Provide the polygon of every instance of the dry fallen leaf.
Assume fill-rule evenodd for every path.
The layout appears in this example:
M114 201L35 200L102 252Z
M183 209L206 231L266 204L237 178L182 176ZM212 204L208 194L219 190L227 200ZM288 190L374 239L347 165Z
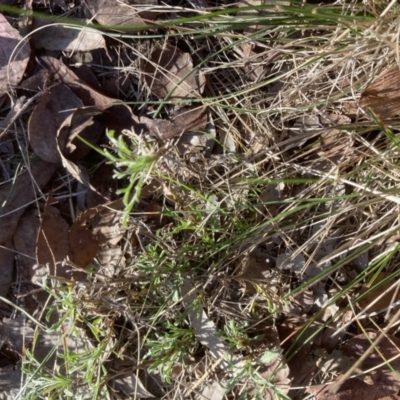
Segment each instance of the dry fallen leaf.
M369 353L361 365L362 370L372 370L370 373L370 379L374 384L373 386L379 388L381 393L381 397L376 397L380 399L385 395L394 395L400 391L400 382L397 371L400 369L400 339L392 335L387 334L375 345L376 349ZM374 332L367 332L368 338L363 333L352 338L341 347L343 353L354 359L358 359L369 351L371 346L371 342L375 342L378 338L378 334ZM384 361L390 361L390 365L395 371L394 373Z
M51 51L63 51L68 52L77 51L84 52L106 47L105 39L101 33L92 28L78 27L73 28L60 24L51 24L47 21L35 19L31 30L39 29L33 34L31 40L32 46L37 49L43 49Z
M86 187L95 190L91 185L89 180L83 169L77 164L70 160L69 158L78 159L86 154L91 148L75 137L79 134L86 137L87 141L96 143L102 132L101 126L95 123L90 116L79 115L77 112L72 113L62 123L57 132L56 137L56 143L59 156L61 158L62 164L72 176ZM70 153L67 158L63 153Z
M16 257L18 264L19 272L22 276L22 280L20 292L26 294L21 301L27 311L33 313L35 310L37 305L32 294L27 294L32 291L31 279L34 274L34 266L36 263L36 241L31 238L37 238L40 225L40 213L37 207L27 209L20 219L13 238L13 242L16 253Z
M66 259L69 254L69 250L68 233L69 227L66 221L60 214L58 209L50 205L52 201L52 196L49 196L47 200L40 228L37 239L37 246L36 251L38 264L48 265L51 275L70 279L71 273L67 271L68 267L61 264Z
M336 394L331 393L332 384L311 386L306 390L315 396L316 400L349 400L362 399L375 400L382 399L383 396L391 394L391 392L383 392L381 387L377 385L370 385L357 378L350 378L342 385ZM340 378L340 375L336 380L337 382Z
M394 284L396 280L392 279L373 290L369 293L361 300L358 303L361 309L367 309L368 312L376 312L384 309L390 306L394 302L398 300L399 294L395 294L396 287ZM381 272L376 278L372 284L368 282L361 287L360 295L366 292L371 289L371 287L378 285L382 281L392 274L388 272ZM393 286L390 291L387 290L392 286ZM380 296L387 291L382 297ZM381 299L377 300L379 296Z
M266 350L260 359L261 365L257 371L260 376L267 381L271 382L273 388L265 387L262 391L262 400L278 400L282 398L282 394L286 395L290 388L291 379L289 377L289 368L279 351ZM248 393L249 398L256 398L257 394L260 390L255 388ZM280 392L278 396L278 391Z
M17 177L15 181L2 185L0 189L0 222L1 226L0 233L0 244L5 243L12 238L20 218L26 209L36 197L36 192L35 183L39 188L43 188L57 169L57 165L40 160L36 160L31 162L30 172L26 171Z
M89 265L94 259L99 249L99 242L93 233L92 229L88 226L87 221L88 213L84 212L78 217L72 225L69 231L70 258L72 262L83 268Z
M86 3L92 15L100 25L110 25L115 28L124 26L129 29L129 25L142 25L146 23L144 20L151 20L156 18L156 14L151 11L151 7L158 4L158 0L86 0Z
M193 132L206 129L208 119L207 108L203 106L201 107L182 107L174 114L172 121L157 119L152 120L147 118L145 120L142 116L141 121L145 122L149 128L150 134L163 139L167 139L182 135L183 134L189 132Z
M120 100L108 97L93 88L83 81L70 69L61 61L53 57L43 56L38 59L39 64L46 68L54 80L67 85L82 102L86 109L77 111L84 115L95 115L99 121L109 128L119 131L123 129L130 129L138 124L138 118L134 116L131 110L128 106L121 104L113 104Z
M205 386L202 391L200 395L196 396L198 400L202 399L207 400L222 400L224 397L225 391L224 389L218 381L213 381L213 382Z
M13 252L11 239L3 243L0 247L0 267L1 275L0 292L0 296L6 297L9 290L11 286L13 280L14 262L14 252Z
M28 42L25 42L17 47L22 38L19 34L8 22L4 16L0 13L0 46L1 50L0 55L0 96L17 84L21 81L30 57L30 47Z
M204 74L200 71L194 71L192 60L190 53L185 53L175 47L167 46L164 48L156 48L151 55L150 60L144 65L145 80L151 91L157 97L162 99L167 97L172 100L199 97L204 90L206 81Z
M382 356L387 360L400 354L400 339L392 335L386 335L376 346L380 353L379 355L375 349L364 361L362 366L366 368L371 368L375 367L383 362ZM343 353L350 357L357 359L361 357L369 348L372 342L379 336L373 332L368 332L368 339L363 333L352 338L341 347ZM391 361L391 364L394 369L400 369L400 359L398 356L396 359Z
M29 121L28 132L30 143L34 151L39 157L45 161L53 163L61 163L61 157L57 142L57 136L59 129L62 124L74 111L74 109L83 107L83 102L66 86L61 84L52 87L49 91L44 94L41 100L33 112ZM64 137L58 139L58 141L62 143L60 147L64 147L68 139L69 130ZM46 129L42 128L46 125Z
M194 307L197 297L195 287L189 279L185 279L181 288L183 302L187 310L194 333L198 341L209 350L215 360L221 360L220 367L225 370L230 370L232 365L239 366L241 362L237 357L233 356L229 362L226 360L230 358L231 353L228 346L221 338L216 335L216 325L211 321L202 308L199 310Z
M112 375L116 374L116 376L112 378L108 381L108 385L112 388L113 391L116 391L130 398L156 398L153 394L149 392L143 383L134 369L136 366L135 362L131 359L127 357L123 359L115 359L112 364L111 369Z
M383 119L390 118L400 114L400 104L399 106L400 96L399 92L400 86L400 69L398 65L392 67L385 70L370 84L366 87L360 98L360 106L366 110L369 108L379 117Z

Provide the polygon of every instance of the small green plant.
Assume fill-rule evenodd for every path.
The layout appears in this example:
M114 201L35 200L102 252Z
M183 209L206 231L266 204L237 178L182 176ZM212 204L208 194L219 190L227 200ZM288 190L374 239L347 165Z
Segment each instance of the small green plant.
M104 355L113 350L108 329L98 318L82 312L80 303L71 287L55 283L53 288L49 287L44 278L42 288L52 296L52 304L47 313L46 320L51 320L53 313L57 313L58 319L45 333L37 331L31 348L26 351L22 366L22 371L24 375L23 398L30 400L43 399L77 399L84 400L97 399L101 400L107 398L107 391L104 382L107 372L103 365ZM96 347L89 341L87 336L82 334L78 327L85 326L86 321L97 340ZM92 322L87 322L88 317Z
M172 368L179 363L184 365L187 358L194 354L198 344L192 329L179 327L168 321L167 320L162 334L155 339L147 339L146 344L148 351L146 358L154 360L150 369L158 372L163 380L169 383L171 382L171 378Z
M131 133L130 137L130 144L126 145L126 139L125 135L121 135L116 139L114 130L107 130L106 134L110 142L110 149L101 149L93 145L81 137L78 138L102 155L115 166L114 178L121 180L127 187L117 190L117 194L123 194L124 210L122 220L124 225L127 225L130 213L139 200L144 183L148 179L155 164L160 157L160 153L154 152L150 144L146 143L144 138Z

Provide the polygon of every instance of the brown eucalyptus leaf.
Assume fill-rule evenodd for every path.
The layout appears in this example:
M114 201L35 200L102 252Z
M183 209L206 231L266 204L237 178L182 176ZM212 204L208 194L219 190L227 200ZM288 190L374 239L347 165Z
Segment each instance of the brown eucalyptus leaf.
M168 45L164 48L156 48L152 53L149 61L144 65L145 80L151 91L157 97L162 99L167 97L172 100L200 97L205 88L206 80L205 75L200 71L194 70L191 55L183 52L177 48Z
M366 110L369 108L379 117L383 119L390 118L400 114L400 69L398 65L396 65L385 70L370 84L366 87L360 98L360 106Z
M0 222L1 226L0 233L0 244L5 243L13 237L16 228L19 220L25 210L36 198L36 187L43 188L52 176L58 167L57 165L40 160L35 160L31 162L30 172L26 171L19 175L15 181L5 184L0 187Z
M62 149L68 140L68 132L61 136L58 132L61 126L67 118L73 114L73 109L82 107L83 103L67 86L60 84L53 87L43 95L40 102L33 112L29 121L28 129L29 141L35 153L43 160L56 164L61 163L61 157L60 150L58 146L59 141Z
M60 214L58 209L50 205L52 201L52 196L49 196L47 200L40 227L37 239L37 245L36 252L38 264L48 265L51 275L69 279L72 275L66 270L70 267L60 265L66 259L70 252L68 238L68 233L69 227L66 221Z
M2 95L20 82L22 78L29 60L30 54L30 49L29 42L25 42L18 46L19 43L23 40L19 33L10 25L4 16L0 13L0 46L1 50L0 55L0 96Z
M86 3L92 15L100 25L110 25L116 28L123 26L125 27L131 25L142 25L146 23L144 20L151 20L156 18L156 14L151 11L151 7L158 4L158 0L86 0Z
M71 52L76 51L84 52L106 47L105 39L101 33L92 28L88 28L82 27L78 29L59 24L52 24L47 21L34 19L32 30L36 30L31 39L32 46L37 49L41 48L46 50Z

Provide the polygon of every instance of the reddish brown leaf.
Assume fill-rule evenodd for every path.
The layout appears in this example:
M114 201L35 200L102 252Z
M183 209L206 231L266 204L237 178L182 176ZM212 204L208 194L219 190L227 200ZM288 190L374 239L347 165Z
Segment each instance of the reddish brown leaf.
M175 47L167 46L164 49L156 48L150 56L150 61L146 63L144 67L145 75L145 80L151 91L156 96L163 99L167 97L172 100L199 97L204 90L206 81L204 74L200 71L193 70L193 65L191 57L189 53L185 53Z
M398 64L385 70L370 84L366 88L362 94L360 100L360 106L365 109L369 108L379 117L383 119L393 117L400 114L400 96L399 92L400 88L400 70Z
M37 245L36 252L38 264L48 265L50 270L50 274L69 279L72 275L66 270L71 267L63 267L61 264L69 254L68 232L69 228L68 224L60 214L59 210L49 204L51 201L51 196L49 196L46 205L37 239Z
M12 87L16 85L21 81L30 57L30 47L28 42L25 42L17 47L22 38L19 34L8 22L4 16L0 13L0 46L1 50L0 55L0 96L2 95Z

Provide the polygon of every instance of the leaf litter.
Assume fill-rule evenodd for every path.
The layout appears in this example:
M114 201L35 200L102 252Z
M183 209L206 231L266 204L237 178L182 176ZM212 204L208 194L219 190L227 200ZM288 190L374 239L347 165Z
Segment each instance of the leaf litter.
M29 40L33 48L40 49L31 59L28 45L1 14L4 34L0 35L7 45L2 67L2 88L14 99L2 101L11 110L2 122L3 136L14 145L0 154L2 159L17 157L15 149L35 154L22 174L7 159L0 188L1 211L1 266L5 277L0 295L21 305L36 292L28 281L37 271L33 281L54 294L48 306L59 308L59 299L69 291L74 309L91 332L71 333L73 321L62 307L49 318L48 329L61 328L57 321L63 319L68 344L62 348L59 334L43 331L33 353L42 361L52 352L76 352L77 370L86 354L109 340L101 359L102 381L113 395L151 397L175 392L168 369L175 370L179 394L184 390L188 398L240 396L269 399L287 395L296 399L308 392L321 399L393 395L398 389L397 376L378 364L398 351L383 340L374 362L368 357L364 366L375 368L366 379L350 378L333 397L329 386L346 372L348 357L359 358L364 348L353 307L369 317L357 320L370 330L386 326L378 317L393 308L397 297L387 290L398 277L396 273L381 270L375 284L389 276L394 278L372 292L367 273L382 248L396 260L395 252L367 237L378 225L390 237L389 218L375 219L371 208L378 200L353 184L349 170L358 164L356 183L372 175L364 168L382 147L384 139L359 135L350 128L360 110L346 112L358 102L353 98L320 106L309 88L322 86L334 76L310 66L316 61L271 33L268 41L255 38L264 26L247 24L238 36L207 38L201 47L190 37L159 42L150 35L176 33L181 27L159 27L183 10L163 8L152 1L86 1L83 8L70 10L79 23L88 17L115 31L134 32L145 24L147 39L103 37L99 30L72 28L61 23L38 30ZM145 171L142 191L132 211L128 226L121 224L123 202L110 203L124 182L111 177L103 156L92 147L115 152L105 130L115 130L114 136L130 150L123 155L132 161L136 154L157 154L152 171ZM375 79L361 90L359 105L383 125L396 116L396 67L380 70ZM118 82L121 70L130 78L122 97L133 104L122 104L116 89L111 95L104 82ZM390 148L385 159L373 159L377 171L389 171L397 179L395 168L385 165L396 157ZM247 10L235 14L235 18L264 18L268 12ZM99 54L106 61L118 46L118 66L93 61ZM19 318L10 320L11 309L4 309L2 327L22 324ZM201 20L182 24L186 30L208 26ZM82 66L72 60L76 51L90 62ZM337 89L348 90L349 77L341 81L337 75ZM67 12L67 2L56 2L52 10ZM194 15L207 9L207 3L193 4ZM325 56L327 65L342 68L341 62ZM28 124L21 116L36 102ZM376 179L379 193L386 193L385 180ZM363 281L353 281L358 270L366 270ZM29 98L23 112L20 107L21 94ZM87 375L81 371L72 377L76 382ZM361 230L354 221L362 221L370 228ZM123 47L134 49L126 61ZM358 248L368 243L375 244L357 254ZM60 358L53 354L51 362L60 364ZM368 308L382 293L381 302ZM398 340L387 333L391 344ZM350 301L364 294L357 304ZM275 82L266 82L268 73ZM84 35L93 33L94 41Z

